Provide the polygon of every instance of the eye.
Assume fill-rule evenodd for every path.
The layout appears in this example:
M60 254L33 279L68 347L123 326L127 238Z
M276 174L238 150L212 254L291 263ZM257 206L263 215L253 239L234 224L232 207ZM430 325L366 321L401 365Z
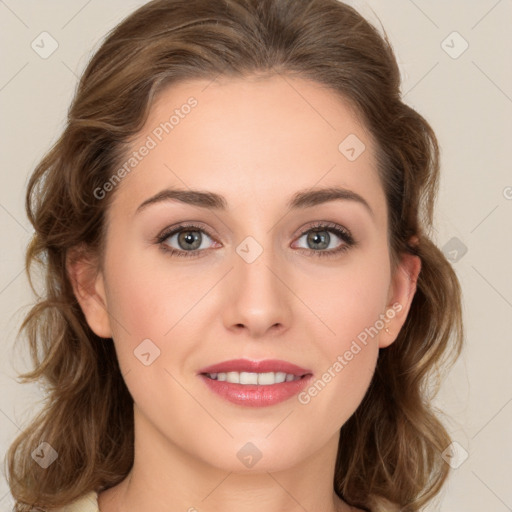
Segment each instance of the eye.
M345 228L336 224L327 222L319 222L301 233L298 240L305 238L306 248L300 247L298 248L316 256L325 257L335 256L347 250L356 245L356 243L350 232ZM336 244L336 238L342 240Z
M197 257L199 253L209 248L207 239L213 239L202 226L190 224L174 226L173 228L165 230L158 236L156 241L164 251L176 256L185 257Z
M318 222L301 233L298 240L305 238L305 242L308 247L297 247L301 252L305 251L309 255L324 257L331 257L341 254L357 244L349 231L338 224L326 222ZM198 257L205 254L209 248L208 239L218 244L203 226L192 224L183 224L164 230L154 241L167 253L173 256L184 257ZM333 247L332 245L336 242L336 238L341 241Z

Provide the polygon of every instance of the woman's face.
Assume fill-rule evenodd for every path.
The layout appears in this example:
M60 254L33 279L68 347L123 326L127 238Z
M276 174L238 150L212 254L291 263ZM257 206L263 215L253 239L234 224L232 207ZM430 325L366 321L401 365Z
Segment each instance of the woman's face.
M132 144L123 170L116 170L119 183L112 181L96 192L98 196L115 194L109 212L103 267L94 283L96 298L81 303L90 325L98 335L113 338L122 373L135 403L136 443L148 453L179 452L203 463L231 471L287 469L322 452L333 463L340 429L362 401L375 369L379 349L393 342L406 316L414 286L414 268L405 259L395 275L391 273L385 196L377 172L374 143L351 109L332 92L315 83L297 78L277 76L265 79L231 79L186 82L168 88L158 98L143 129ZM229 373L223 382L202 374L209 366L229 362L213 374ZM293 375L294 382L274 383L278 371ZM269 366L250 366L251 362L270 361ZM244 359L240 367L228 361ZM241 375L242 381L254 384L233 383Z

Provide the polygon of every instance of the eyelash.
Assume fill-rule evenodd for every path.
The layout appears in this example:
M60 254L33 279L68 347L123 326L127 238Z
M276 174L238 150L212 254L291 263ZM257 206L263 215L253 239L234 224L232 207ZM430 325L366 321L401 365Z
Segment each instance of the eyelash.
M335 249L327 250L317 250L298 248L297 250L301 252L313 253L314 256L327 258L337 256L347 251L358 244L347 229L334 223L326 222L318 222L299 233L298 239L310 232L320 232L325 231L333 233L341 239L345 243ZM198 253L206 251L206 249L191 251L184 251L171 248L164 242L170 237L183 231L199 231L204 233L213 240L215 240L213 236L202 226L194 224L181 224L169 230L165 230L156 238L155 243L159 245L162 250L171 256L186 257L198 257Z

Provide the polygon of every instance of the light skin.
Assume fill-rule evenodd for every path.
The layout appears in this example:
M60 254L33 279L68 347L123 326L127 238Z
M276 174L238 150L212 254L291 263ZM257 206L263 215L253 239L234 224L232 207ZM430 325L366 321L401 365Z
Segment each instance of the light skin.
M68 265L78 299L92 331L114 343L123 376L134 401L135 456L133 469L122 483L99 494L100 512L151 510L155 512L202 511L216 512L355 511L334 493L332 484L340 428L356 410L369 386L380 350L393 343L405 320L415 289L421 261L413 255L402 256L396 271L392 271L387 234L387 210L384 192L376 170L375 143L348 104L319 84L302 79L276 75L262 80L229 78L176 84L162 92L132 147L140 148L156 128L193 95L198 103L117 186L109 211L105 251L101 266L86 258ZM268 407L254 408L235 405L212 393L197 375L200 368L231 359L282 359L310 370L318 380L365 330L396 304L402 307L379 331L309 403L301 404L296 397ZM175 200L156 201L137 212L137 207L161 191L172 188L213 192L226 198L226 210L198 207ZM337 199L306 208L289 209L286 204L296 192L336 186L360 195L369 207L354 199ZM206 230L188 229L203 239L192 257L178 257L161 250L163 246L187 253L187 243L176 234L159 243L154 240L166 228L191 221ZM351 246L327 227L328 240L324 246L306 233L322 220L348 230L357 244ZM352 162L337 147L350 134L355 134L367 148ZM161 354L147 367L133 353L145 338L159 348ZM250 264L235 250L250 235L264 251ZM250 441L263 455L252 468L245 467L236 454ZM330 252L343 245L347 249L331 257L318 257L318 252Z

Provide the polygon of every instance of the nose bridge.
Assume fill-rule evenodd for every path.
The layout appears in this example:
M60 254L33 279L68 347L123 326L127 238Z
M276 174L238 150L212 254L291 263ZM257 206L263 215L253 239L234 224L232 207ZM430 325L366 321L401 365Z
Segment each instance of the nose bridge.
M233 271L228 285L229 289L227 294L229 301L224 310L225 314L224 320L227 328L244 326L255 336L262 335L278 324L280 329L289 325L290 315L290 292L284 284L285 278L280 276L284 271L283 261L274 250L272 242L272 233L267 233L264 240L260 237L261 243L254 237L248 236L237 246L233 255Z

